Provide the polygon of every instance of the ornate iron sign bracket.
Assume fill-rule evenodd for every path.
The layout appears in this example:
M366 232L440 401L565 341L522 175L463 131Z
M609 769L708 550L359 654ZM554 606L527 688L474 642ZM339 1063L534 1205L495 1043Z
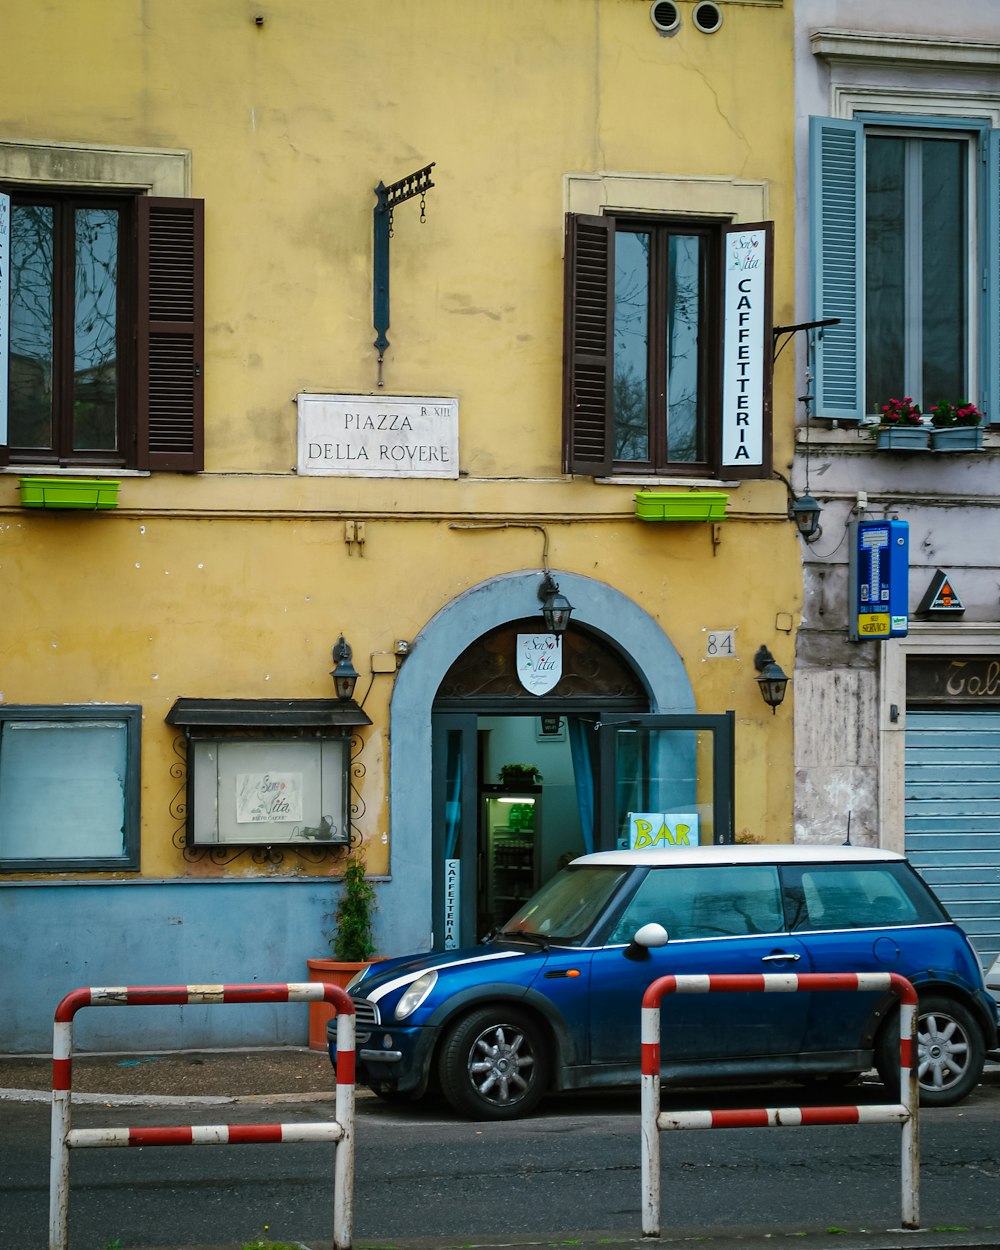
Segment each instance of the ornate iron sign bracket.
M425 221L425 193L435 185L429 176L435 161L387 187L381 181L375 189L377 201L373 211L374 257L373 271L374 275L373 298L374 327L377 334L374 345L378 353L378 386L383 387L383 364L385 351L389 345L387 334L390 322L389 280L390 276L390 239L393 233L393 211L395 206L419 195L421 200L421 223Z

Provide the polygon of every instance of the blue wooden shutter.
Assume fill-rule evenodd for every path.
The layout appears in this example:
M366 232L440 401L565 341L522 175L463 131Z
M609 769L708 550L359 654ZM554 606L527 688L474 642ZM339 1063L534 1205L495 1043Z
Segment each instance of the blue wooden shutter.
M1000 423L1000 130L991 130L987 137L986 233L985 246L985 300L983 344L984 379L982 405L985 422Z
M816 332L816 416L857 421L864 413L863 388L863 127L859 122L819 117L810 117L810 174L813 310L814 319L840 318L841 324Z

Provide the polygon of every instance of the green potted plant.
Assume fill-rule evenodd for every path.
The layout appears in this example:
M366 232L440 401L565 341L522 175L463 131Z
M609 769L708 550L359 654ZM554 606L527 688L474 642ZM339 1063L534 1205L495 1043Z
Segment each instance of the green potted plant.
M375 888L367 877L364 856L359 854L349 859L342 876L342 890L336 909L326 917L333 921L333 927L324 934L330 945L331 957L307 959L310 981L332 983L345 988L354 975L373 961L376 949L374 939L374 912L377 906ZM310 1003L309 1020L309 1047L318 1050L326 1050L326 1026L333 1013L332 1004L323 1001Z
M974 450L982 448L982 412L968 400L957 404L941 401L931 409L931 445L934 450Z
M502 766L498 773L499 780L505 786L512 788L535 785L541 782L543 778L539 769L535 765L518 763L509 763Z
M880 409L878 426L875 431L876 444L879 449L914 450L925 449L929 442L929 432L919 405L914 403L910 396L902 399L891 398Z

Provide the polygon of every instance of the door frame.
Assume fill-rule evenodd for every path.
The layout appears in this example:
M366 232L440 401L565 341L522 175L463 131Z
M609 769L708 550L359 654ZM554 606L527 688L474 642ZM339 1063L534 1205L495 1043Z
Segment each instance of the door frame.
M616 838L617 753L613 741L620 729L656 729L707 732L713 737L713 767L712 788L714 844L732 844L735 839L735 712L731 710L721 714L702 714L680 715L672 714L604 715L598 725L598 753L599 781L596 799L598 818L595 830L595 850L618 850Z

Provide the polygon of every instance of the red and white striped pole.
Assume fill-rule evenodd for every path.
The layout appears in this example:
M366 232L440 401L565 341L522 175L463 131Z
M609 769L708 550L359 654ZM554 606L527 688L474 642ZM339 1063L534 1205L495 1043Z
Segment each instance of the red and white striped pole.
M641 1030L641 1074L642 1236L659 1237L660 1214L660 1163L659 1132L667 1129L767 1127L831 1124L898 1123L902 1125L902 1227L919 1228L919 1162L918 1075L914 1059L916 1054L917 994L909 981L895 973L681 975L660 977L647 988L642 1001ZM766 1108L726 1111L660 1112L660 1005L664 995L676 993L748 992L792 992L805 991L891 991L900 1001L900 1104L803 1108Z
M354 1142L355 1020L353 1002L342 987L321 983L242 984L79 988L66 996L56 1008L53 1043L53 1080L50 1179L49 1250L67 1250L69 1191L69 1152L71 1148L127 1146L208 1145L336 1141L333 1250L350 1250L353 1218ZM337 1012L336 1120L319 1124L282 1124L73 1129L71 1122L73 1016L84 1006L176 1005L263 1002L298 1002L321 1000L332 1002Z

